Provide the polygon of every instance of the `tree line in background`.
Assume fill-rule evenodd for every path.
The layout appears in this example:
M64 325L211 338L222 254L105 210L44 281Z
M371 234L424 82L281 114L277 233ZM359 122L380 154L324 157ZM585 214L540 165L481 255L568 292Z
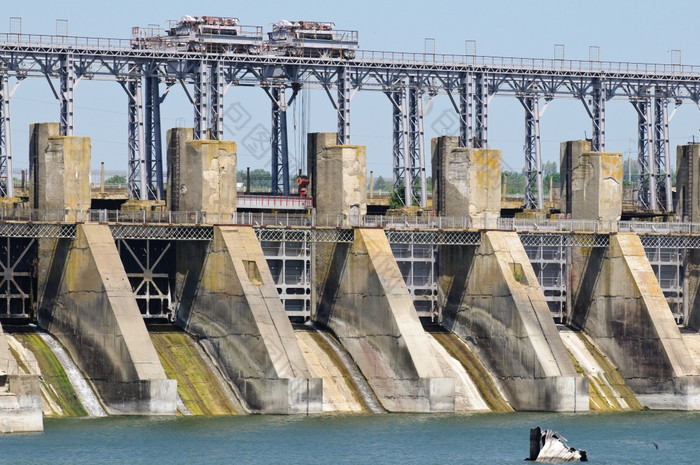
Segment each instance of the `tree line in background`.
M506 195L515 197L524 195L526 183L526 175L524 167L521 171L507 170L502 172L502 181L506 186ZM403 205L402 192L394 193L393 180L380 175L373 178L373 195L378 196L394 196L398 204ZM250 171L250 191L255 192L269 192L271 183L271 173L267 170L259 168ZM551 161L543 163L543 196L549 196L550 180L554 188L559 188L560 178L558 163ZM637 183L639 170L636 159L626 158L623 163L623 184L628 187ZM105 185L124 185L128 181L124 175L114 175L105 180ZM237 171L237 182L247 188L248 176L248 170L242 169ZM290 185L293 190L296 186L296 175L290 178ZM428 192L432 191L432 177L427 177ZM676 174L674 170L672 177L674 185ZM403 191L401 187L398 191Z

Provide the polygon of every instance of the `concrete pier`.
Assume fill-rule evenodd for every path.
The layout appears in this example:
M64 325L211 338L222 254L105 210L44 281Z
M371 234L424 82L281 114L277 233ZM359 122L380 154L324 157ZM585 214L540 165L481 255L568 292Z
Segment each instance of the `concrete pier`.
M639 237L633 234L611 234L609 248L572 248L569 272L570 324L584 330L613 362L621 375L642 405L654 409L700 409L700 375L685 344L649 262ZM622 154L580 152L573 164L571 211L572 218L599 221L603 224L618 221L621 213L622 187Z
M30 208L45 210L65 211L65 221L84 220L76 216L79 212L89 210L91 203L90 180L91 170L90 139L85 137L67 137L59 136L59 123L37 123L30 125L30 168L29 191Z
M360 217L367 214L366 148L362 146L336 146L336 133L315 133L308 135L308 162L310 177L311 194L314 199L316 216L342 216L341 226L357 226Z
M384 232L380 230L356 229L354 244L337 244L327 273L319 282L322 286L320 301L313 319L333 330L364 374L384 408L392 412L435 412L454 411L454 379L446 378L428 347L429 342L416 313L409 294Z
M525 251L515 232L488 231L482 234L481 246L442 246L439 250L439 290L443 296L442 325L476 348L478 356L505 387L509 401L516 410L561 411L588 411L588 380L578 375L559 336L543 294Z
M176 381L167 379L149 336L108 226L96 224L77 225L76 239L72 241L57 241L53 250L44 249L40 261L48 261L46 272L42 274L44 281L38 314L38 325L53 334L68 351L75 362L96 389L110 414L175 414L177 394Z
M588 387L586 379L578 376L558 334L543 294L526 253L516 233L491 231L482 233L481 246L439 246L438 251L438 291L442 297L441 324L475 348L482 362L499 378L507 391L508 400L516 410L575 411L588 410ZM438 215L469 215L472 222L485 220L494 224L500 213L501 163L500 151L458 148L455 137L440 137L432 141L436 205Z
M682 146L677 146L677 152L676 213L683 222L700 223L700 144L689 144ZM686 254L684 284L685 289L683 306L688 309L686 325L694 331L700 331L700 250L694 249L687 249Z
M237 206L236 173L236 143L231 141L205 140L192 140L193 132L192 128L174 128L167 131L167 146L168 178L167 205L171 211L196 212L207 212L206 223L230 222Z
M496 229L501 207L501 150L464 148L459 147L459 137L443 136L432 140L433 196L433 209L442 216L455 217L469 217L473 226L478 228L491 227Z
M219 362L251 410L261 413L289 414L298 413L322 413L322 379L311 378L288 317L284 310L261 248L252 228L214 227L214 239L207 249L187 246L178 248L177 293L182 296L177 317L180 325L212 348Z

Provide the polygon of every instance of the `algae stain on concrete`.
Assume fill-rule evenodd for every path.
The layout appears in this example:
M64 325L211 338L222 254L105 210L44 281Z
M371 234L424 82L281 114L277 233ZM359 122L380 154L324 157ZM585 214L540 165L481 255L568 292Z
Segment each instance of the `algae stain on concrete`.
M177 380L178 393L186 408L194 415L234 415L242 413L242 408L238 405L234 405L231 401L232 394L225 392L225 383L216 378L219 374L213 371L211 366L202 359L201 351L197 351L195 340L185 333L173 330L149 333L162 365L168 378Z
M448 332L431 332L432 336L441 344L450 355L461 363L473 381L490 410L496 412L512 412L514 410L502 395L499 390L490 374L486 368L476 356L456 335Z
M60 363L51 350L37 333L26 332L11 334L15 339L34 355L38 366L38 371L41 376L41 390L44 416L84 417L88 415L80 402L74 389ZM15 350L11 350L21 369L26 373L34 373L35 369L26 365L23 357Z

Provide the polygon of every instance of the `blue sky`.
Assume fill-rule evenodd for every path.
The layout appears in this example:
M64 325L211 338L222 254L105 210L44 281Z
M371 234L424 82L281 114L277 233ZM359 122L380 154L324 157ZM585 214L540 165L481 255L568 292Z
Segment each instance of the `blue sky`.
M599 46L601 60L638 62L671 63L671 50L678 50L683 64L700 64L700 50L697 46L697 19L700 8L695 1L589 1L546 0L489 2L481 1L388 2L359 0L352 2L304 1L228 2L202 0L197 2L177 0L152 2L128 0L104 2L35 0L31 2L1 0L0 33L9 31L10 17L21 17L23 33L51 34L56 31L56 19L68 20L69 35L128 38L132 26L162 25L185 14L235 16L248 25L268 26L279 19L333 21L339 29L358 29L361 49L371 50L423 52L426 37L434 39L437 53L464 53L465 40L475 40L478 55L552 58L555 44L563 44L566 59L589 59L589 46ZM76 90L75 135L92 137L94 169L103 161L108 169L126 171L126 96L116 83L81 81ZM352 143L367 145L368 168L378 174L391 176L391 107L387 98L379 93L358 92L352 100ZM21 83L12 101L14 168L27 168L27 127L30 122L58 120L58 106L45 80L33 79ZM513 98L496 96L490 106L489 147L502 150L505 168L519 169L523 166L524 116L521 105ZM590 136L591 125L581 103L571 100L554 100L541 119L543 161L558 161L560 141ZM238 128L240 120L230 120L228 135L236 141L259 127L270 128L269 100L261 89L230 88L225 101L232 110L243 108L250 116ZM627 154L636 150L636 115L629 102L613 101L607 107L607 150ZM672 156L675 160L675 146L700 137L700 110L693 104L683 104L671 121ZM456 131L456 119L446 95L436 97L425 120L427 148L431 137ZM323 91L312 91L307 95L311 108L308 124L312 131L336 131L335 114ZM181 89L175 88L166 98L163 109L163 127L192 125L192 110ZM239 168L269 168L269 155L261 145L239 143ZM293 170L304 165L299 150L301 142L301 104L289 113L290 156Z

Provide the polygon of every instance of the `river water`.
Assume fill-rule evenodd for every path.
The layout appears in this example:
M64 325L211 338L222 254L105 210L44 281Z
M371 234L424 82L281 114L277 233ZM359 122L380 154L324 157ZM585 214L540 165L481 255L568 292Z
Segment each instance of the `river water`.
M442 415L389 414L298 416L179 417L165 418L119 417L76 419L46 419L44 433L0 436L0 463L15 464L345 464L522 464L529 451L529 429L536 425L557 430L568 439L570 446L587 450L590 462L597 464L697 464L700 433L700 413L662 412L638 412L633 413L595 414L512 413L502 414Z

